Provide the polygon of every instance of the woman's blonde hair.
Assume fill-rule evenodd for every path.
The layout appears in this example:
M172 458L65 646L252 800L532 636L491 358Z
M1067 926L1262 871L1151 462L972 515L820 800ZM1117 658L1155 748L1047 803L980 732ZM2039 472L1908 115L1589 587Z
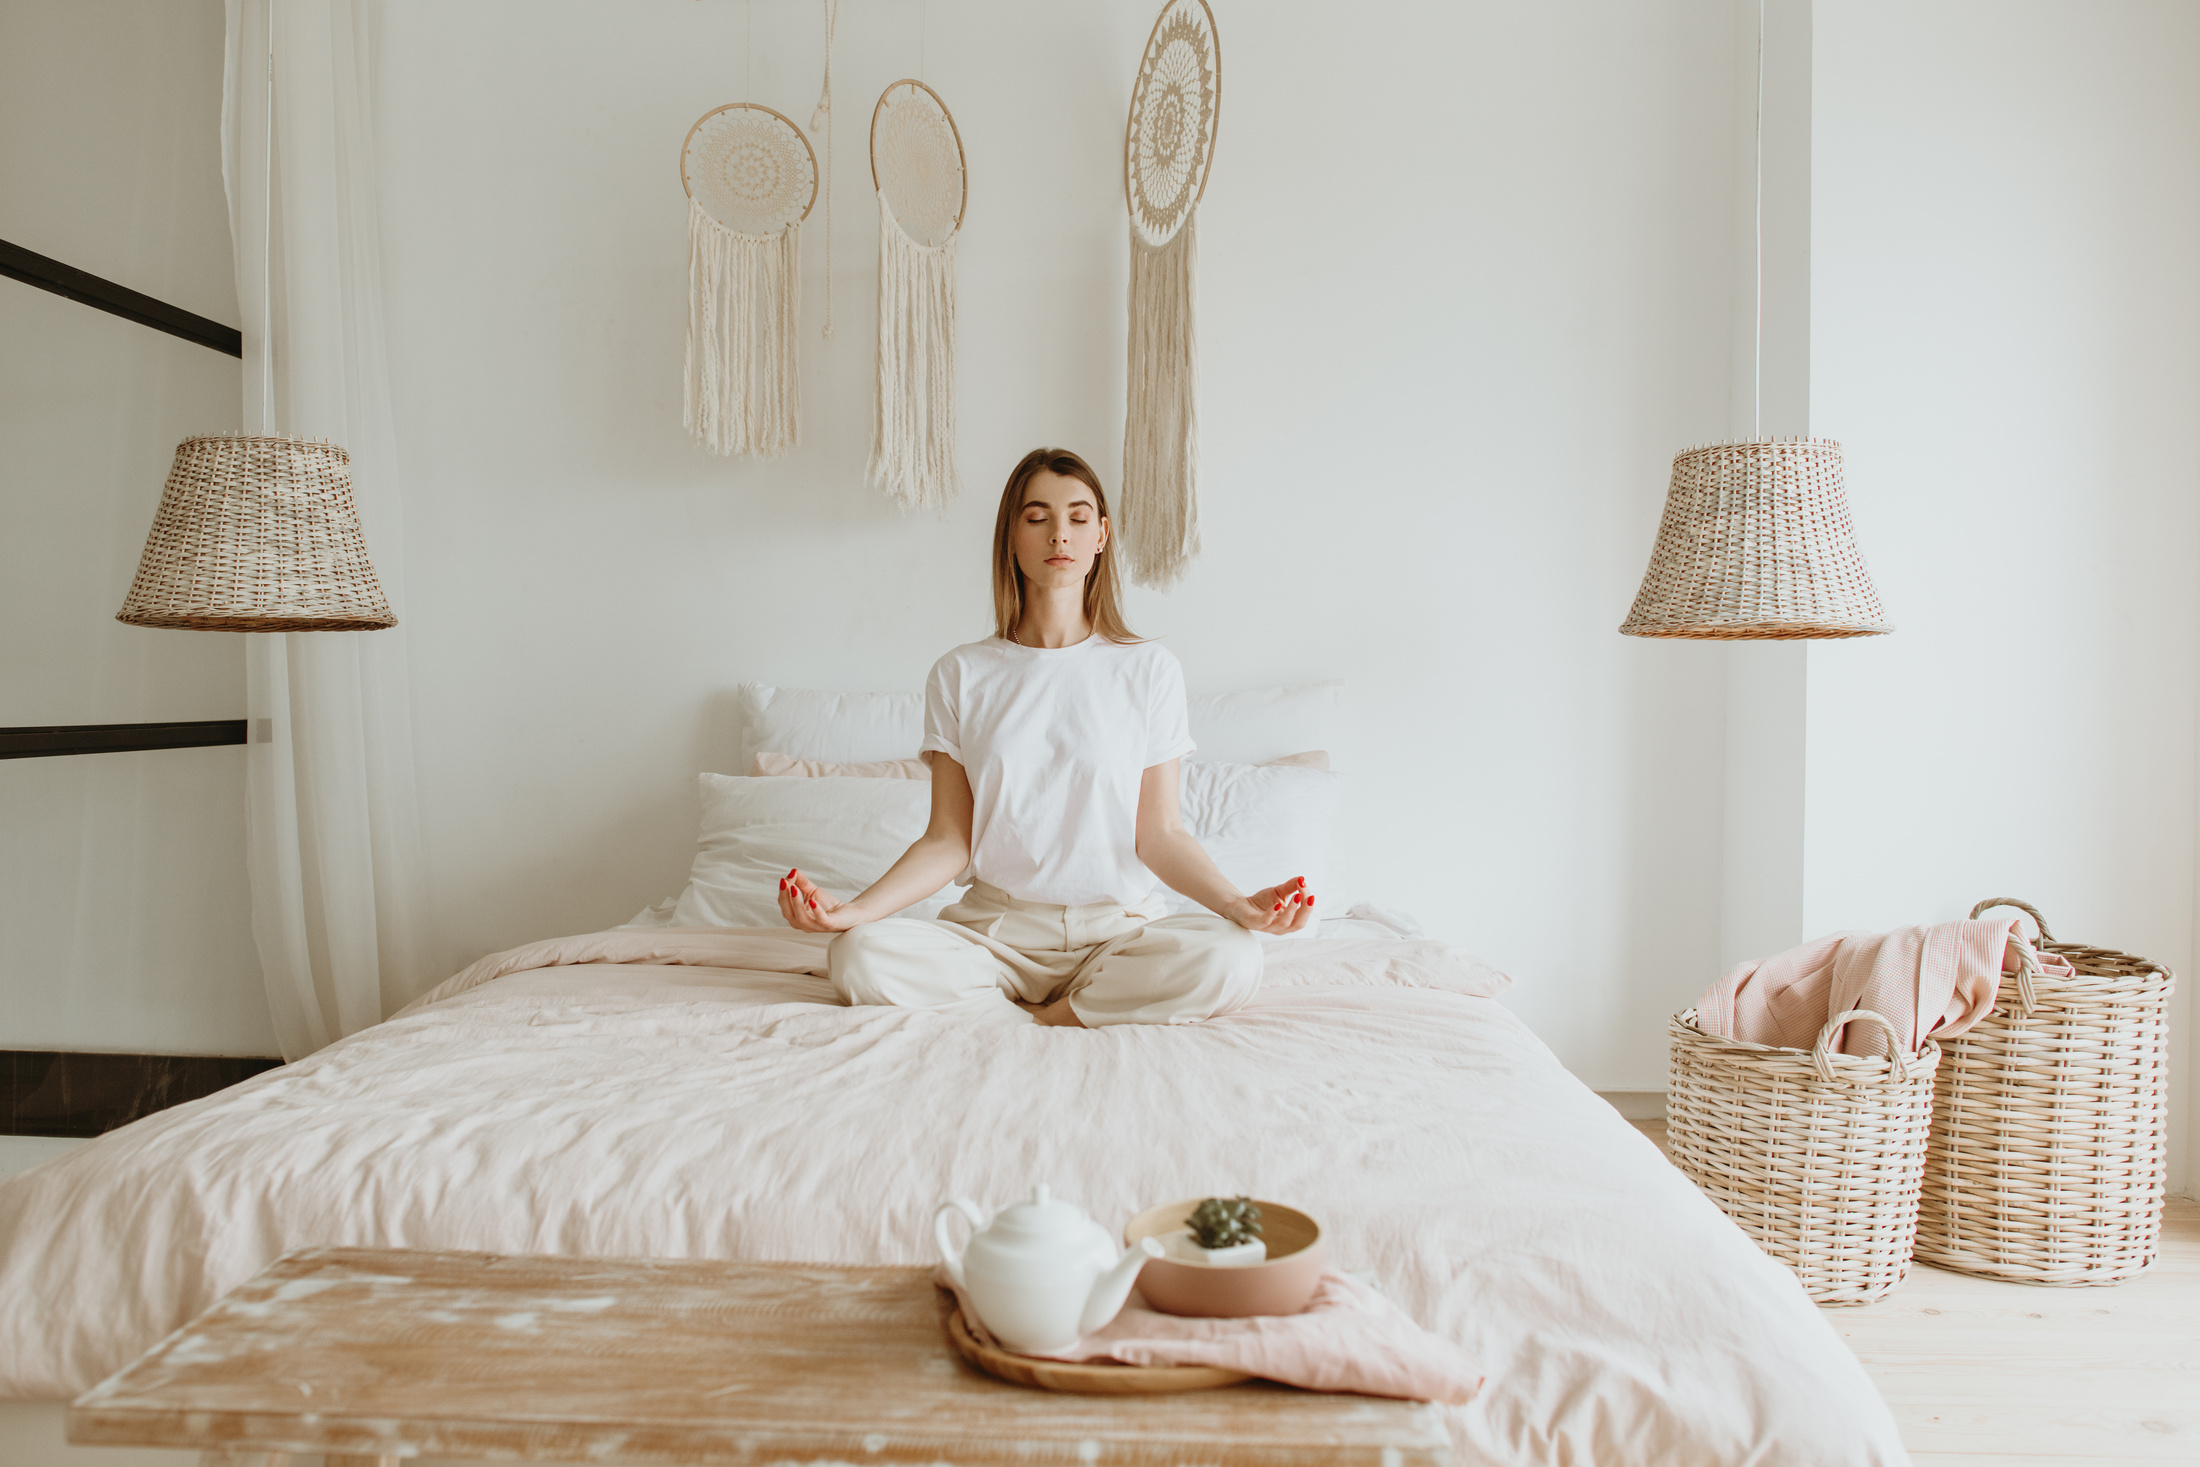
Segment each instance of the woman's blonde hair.
M1025 607L1024 577L1015 557L1012 532L1030 480L1042 471L1079 481L1092 491L1097 512L1104 521L1109 518L1106 494L1094 469L1078 454L1061 448L1038 448L1025 455L1010 473L1000 502L994 542L993 575L997 633L1002 639L1013 641ZM1083 613L1097 635L1113 644L1143 641L1128 629L1122 615L1113 548L1116 540L1112 530L1085 581Z

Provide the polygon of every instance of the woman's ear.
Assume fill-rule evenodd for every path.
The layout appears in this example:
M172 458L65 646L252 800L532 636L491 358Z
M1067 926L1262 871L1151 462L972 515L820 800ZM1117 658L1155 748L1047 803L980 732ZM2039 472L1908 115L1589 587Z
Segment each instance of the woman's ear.
M1100 542L1096 552L1105 550L1112 537L1112 524L1109 518L1103 515L1100 519L1101 535Z

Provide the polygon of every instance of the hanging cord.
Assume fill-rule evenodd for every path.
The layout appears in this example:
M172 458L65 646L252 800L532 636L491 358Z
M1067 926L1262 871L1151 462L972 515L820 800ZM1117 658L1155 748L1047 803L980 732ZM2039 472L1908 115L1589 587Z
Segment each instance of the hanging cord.
M744 18L744 103L753 103L753 22L754 0L745 0Z
M821 96L811 120L811 132L823 131L825 139L824 173L820 183L825 216L825 321L821 335L830 341L835 335L833 300L833 207L834 145L832 69L839 0L823 0L826 31L824 76Z
M1765 31L1765 0L1758 0L1757 15L1755 94L1753 208L1754 213L1753 278L1754 299L1753 398L1752 440L1761 439L1763 306L1763 110Z
M267 100L263 163L263 320L262 324L263 412L262 434L274 436L272 381L273 328L272 311L272 167L275 118L275 34L276 0L268 0L267 22L266 77Z
M926 0L919 0L920 26L919 65L917 75L920 81L925 80L928 9Z

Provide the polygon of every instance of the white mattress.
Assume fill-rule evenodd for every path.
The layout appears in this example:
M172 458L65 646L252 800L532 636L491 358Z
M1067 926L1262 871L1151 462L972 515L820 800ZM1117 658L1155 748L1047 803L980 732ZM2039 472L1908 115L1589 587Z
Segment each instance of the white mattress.
M1290 1201L1324 1222L1337 1266L1366 1271L1419 1319L1461 1343L1490 1373L1481 1397L1450 1415L1461 1462L1857 1467L1906 1461L1890 1416L1858 1364L1786 1271L1763 1255L1618 1115L1574 1080L1513 1016L1489 999L1380 981L1445 981L1445 974L1367 960L1372 942L1286 944L1273 985L1250 1010L1205 1025L1076 1030L973 1028L931 1013L838 1007L816 975L816 952L788 936L726 949L728 967L701 966L694 945L641 962L529 968L667 938L630 932L477 966L468 988L217 1096L152 1116L0 1185L0 1396L35 1401L82 1392L284 1251L321 1243L625 1256L929 1263L931 1210L947 1195L1002 1204L1043 1180L1112 1227L1155 1201L1221 1192Z

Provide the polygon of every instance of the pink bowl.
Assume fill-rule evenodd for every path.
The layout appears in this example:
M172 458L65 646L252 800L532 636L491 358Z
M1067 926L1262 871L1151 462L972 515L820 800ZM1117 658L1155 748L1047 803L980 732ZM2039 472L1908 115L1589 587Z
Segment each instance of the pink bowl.
M1263 1263L1234 1267L1185 1263L1172 1258L1147 1259L1136 1286L1149 1305L1158 1311L1184 1316L1229 1317L1294 1314L1304 1309L1317 1289L1327 1258L1319 1225L1308 1215L1280 1204L1257 1199L1268 1256ZM1201 1198L1156 1206L1134 1217L1124 1228L1125 1243L1134 1246L1142 1237L1158 1237L1184 1227Z

